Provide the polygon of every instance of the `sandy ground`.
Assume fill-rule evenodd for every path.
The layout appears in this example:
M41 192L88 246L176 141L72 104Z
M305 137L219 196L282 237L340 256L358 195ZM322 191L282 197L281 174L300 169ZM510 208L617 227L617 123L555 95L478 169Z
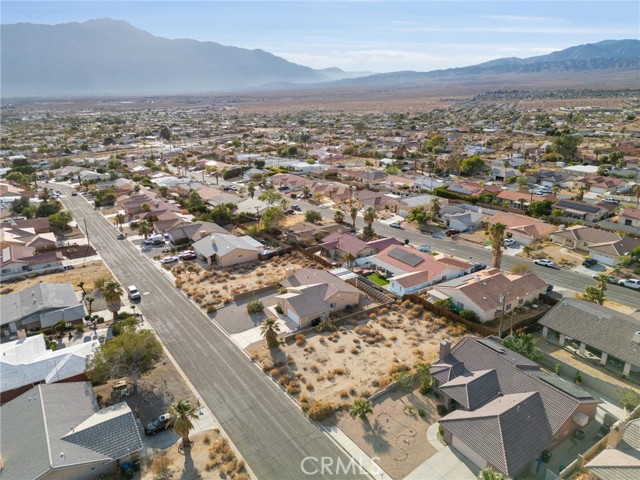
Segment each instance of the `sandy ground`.
M191 298L203 308L219 308L226 304L230 303L235 295L278 283L299 268L321 268L316 263L297 252L292 253L261 262L239 265L225 269L207 271L196 265L183 263L175 265L171 270L176 279L176 284Z
M327 400L335 406L350 405L355 398L370 396L391 382L393 373L411 368L417 363L431 363L436 359L440 340L447 337L454 339L465 333L462 326L450 326L443 320L406 300L404 304L392 304L391 309L383 308L369 320L361 320L354 325L352 321L335 332L312 333L305 337L298 337L296 342L277 349L267 350L261 342L249 346L248 351L262 366L263 370L274 378L302 403Z
M376 461L385 472L395 479L402 479L436 452L427 439L427 428L438 420L436 401L432 394L422 395L416 390L410 393L402 390L383 395L373 402L373 413L365 420L353 418L346 412L339 412L335 424L347 435L366 453L373 458L378 457ZM424 417L418 414L419 409L423 409Z
M147 458L142 466L140 479L145 480L188 480L211 479L244 480L249 478L242 461L238 461L224 438L216 428L190 437L193 443L190 449L183 450L179 449L180 441L170 447Z
M58 273L54 273L20 281L13 283L8 282L3 284L0 290L1 294L15 293L40 283L71 283L76 291L81 291L76 285L81 281L85 281L85 289L87 292L94 288L93 281L99 278L112 278L111 274L102 261L98 261L85 264L84 266L77 266L73 269Z

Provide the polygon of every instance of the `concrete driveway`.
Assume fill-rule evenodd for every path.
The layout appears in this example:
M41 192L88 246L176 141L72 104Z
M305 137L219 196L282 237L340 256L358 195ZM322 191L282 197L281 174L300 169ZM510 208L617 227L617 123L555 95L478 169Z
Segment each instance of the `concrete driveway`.
M222 308L210 315L228 334L234 334L243 332L259 326L263 320L269 316L266 308L276 304L275 296L279 294L276 288L275 288L254 295L245 297ZM265 307L264 313L249 315L247 311L247 303L255 299L260 300Z
M449 446L446 446L431 457L407 476L404 480L476 480L480 469L477 467L456 450Z

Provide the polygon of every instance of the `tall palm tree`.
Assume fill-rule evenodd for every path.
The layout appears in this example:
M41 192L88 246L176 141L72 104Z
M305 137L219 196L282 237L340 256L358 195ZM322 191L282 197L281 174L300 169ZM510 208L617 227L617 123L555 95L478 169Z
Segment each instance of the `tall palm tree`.
M354 261L355 263L356 258L352 253L348 253L344 255L343 260L348 263L348 268L352 268Z
M357 207L353 206L350 209L350 216L352 220L352 228L356 229L355 228L355 224L358 213L358 211Z
M636 208L637 210L640 203L640 184L638 184L633 187L632 192L636 197Z
M342 211L338 210L336 210L334 214L334 222L337 223L343 223L344 219L344 214Z
M180 400L173 404L169 412L170 419L167 425L168 427L172 427L176 435L182 438L182 447L189 447L191 444L189 437L189 433L194 427L192 420L199 418L195 406L192 406L190 402L185 400Z
M117 319L117 314L122 305L121 302L121 297L123 294L123 290L119 283L113 280L108 280L103 286L100 291L106 303L108 310L113 313L113 318L115 322Z
M363 215L364 221L371 227L373 223L377 218L377 213L374 207L369 207L364 211Z
M137 231L138 229L138 234L143 235L145 239L146 239L149 234L153 232L153 229L151 225L148 221L144 220L138 222Z
M90 295L85 297L85 303L87 304L88 308L88 315L91 315L92 313L92 305L96 298Z
M502 247L504 235L506 228L504 224L497 222L490 226L486 233L488 235L491 237L492 255L492 268L500 268L501 263L502 251Z
M278 340L277 335L280 331L280 325L277 319L272 317L267 317L262 323L260 327L261 334L265 338L268 348L277 348L280 344Z
M114 222L120 229L121 230L124 223L125 223L126 219L125 215L122 213L118 213L114 218Z

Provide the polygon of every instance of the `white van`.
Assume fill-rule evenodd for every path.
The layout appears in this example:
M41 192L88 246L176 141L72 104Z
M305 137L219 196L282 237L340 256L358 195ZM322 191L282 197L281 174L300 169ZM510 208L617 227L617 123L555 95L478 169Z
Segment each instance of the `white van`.
M161 234L157 234L151 236L144 240L144 243L148 245L153 245L164 244L165 240L164 236Z

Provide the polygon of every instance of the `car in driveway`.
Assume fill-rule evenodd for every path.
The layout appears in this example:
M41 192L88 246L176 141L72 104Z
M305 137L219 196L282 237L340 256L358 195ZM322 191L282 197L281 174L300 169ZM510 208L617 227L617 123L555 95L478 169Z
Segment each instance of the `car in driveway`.
M445 231L445 235L448 237L451 237L460 233L461 233L459 230L455 229L449 229Z
M592 258L587 258L582 262L582 266L586 267L590 267L595 265L598 263L597 260L596 260Z
M167 426L171 418L169 414L165 413L156 418L147 424L144 428L145 434L151 436L155 435L159 432L167 429Z
M556 268L555 263L552 261L548 259L538 259L534 260L534 262L535 264L543 266L552 268Z
M487 265L485 264L479 263L475 263L470 270L470 273L474 273L485 269L487 268Z
M296 211L300 212L302 211L301 207L297 205L293 205L291 208Z
M402 229L402 228L401 224L397 222L394 222L389 224L390 227L398 229Z
M640 290L640 280L636 279L623 279L618 282L618 284L631 289Z
M190 250L186 250L178 254L179 259L184 260L192 260L197 258L197 254L194 251Z
M514 240L510 238L505 238L503 241L503 245L508 247L509 246L513 245L516 243L515 240Z
M179 258L175 256L169 256L160 260L161 265L165 265L175 263L179 261Z

